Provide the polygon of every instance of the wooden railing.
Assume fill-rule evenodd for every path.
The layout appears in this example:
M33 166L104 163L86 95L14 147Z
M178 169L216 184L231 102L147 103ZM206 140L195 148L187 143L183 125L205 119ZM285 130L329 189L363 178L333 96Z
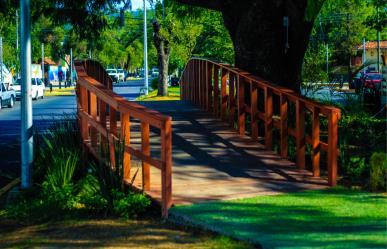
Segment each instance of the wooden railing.
M249 135L258 142L260 129L263 133L264 143L267 149L273 150L273 133L274 129L279 129L279 153L281 157L288 158L289 144L289 137L295 137L296 163L299 169L306 169L306 144L311 145L311 159L313 176L320 177L320 163L321 151L327 151L327 171L329 185L336 185L337 180L338 136L338 121L340 117L340 109L325 105L303 97L299 94L289 89L272 84L260 78L238 69L225 64L217 63L204 59L198 59L194 58L189 61L180 80L182 99L192 101L206 111L213 112L215 116L229 122L232 127L236 127L241 135ZM306 131L306 114L310 114L309 119L311 125L310 134ZM327 131L320 131L323 122L327 123ZM249 125L249 130L246 131L246 121ZM292 126L291 119L295 119ZM290 105L294 107L291 112ZM328 141L323 141L323 137Z
M156 111L147 108L134 102L130 102L112 91L111 79L97 62L87 61L76 61L75 64L78 78L77 85L78 117L80 121L81 134L84 143L92 154L99 160L103 160L98 153L98 148L108 148L110 160L113 169L116 167L115 148L114 146L115 142L120 140L124 145L123 166L122 164L123 172L122 177L124 183L130 183L131 156L135 156L142 161L142 189L146 191L150 190L151 179L150 178L150 165L161 170L161 196L162 216L168 217L168 210L172 203L172 136L171 117L163 115ZM151 157L150 150L150 126L160 130L161 150L161 159ZM131 133L131 118L138 119L141 124L141 151L132 147L130 141ZM117 121L117 115L120 115L120 121Z

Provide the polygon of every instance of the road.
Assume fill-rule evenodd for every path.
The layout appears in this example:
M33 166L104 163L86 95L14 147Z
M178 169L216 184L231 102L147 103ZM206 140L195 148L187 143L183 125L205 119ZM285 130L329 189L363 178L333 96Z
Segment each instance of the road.
M20 122L21 118L20 101L16 101L14 108L3 108L0 112L0 187L7 178L14 177L20 174ZM56 97L47 97L41 100L33 101L33 126L38 132L48 128L53 121L75 116L76 108L76 101L75 96L58 96ZM115 84L113 90L117 93L123 96L129 100L133 100L139 96L140 91L143 86L143 80L134 80L126 82Z

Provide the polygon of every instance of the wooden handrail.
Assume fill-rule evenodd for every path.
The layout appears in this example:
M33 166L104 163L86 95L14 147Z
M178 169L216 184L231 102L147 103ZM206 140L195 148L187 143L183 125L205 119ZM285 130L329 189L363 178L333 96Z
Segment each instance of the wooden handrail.
M150 165L161 171L161 196L162 216L168 217L168 210L172 204L172 143L171 139L172 135L172 120L170 116L166 116L156 111L147 108L134 102L130 102L112 91L112 82L110 78L99 63L88 60L75 62L78 77L77 88L78 117L83 141L91 153L99 160L110 160L113 168L117 167L115 157L114 141L120 140L124 143L123 166L123 173L122 177L124 183L130 183L131 156L135 156L142 161L142 190L146 191L150 190L151 183L150 174ZM150 152L150 126L160 130L161 150L161 159L151 157ZM130 134L131 118L139 119L141 126L141 150L133 148L130 143ZM98 154L98 147L109 148L109 159L103 158ZM117 113L120 115L120 130L118 130Z
M320 150L327 151L328 155L327 167L329 185L336 185L337 179L337 163L338 151L337 146L338 136L337 132L340 115L340 109L332 106L326 105L304 97L292 90L271 83L261 78L239 69L226 64L214 62L207 59L193 58L188 63L180 80L182 99L191 101L206 110L213 112L215 116L229 122L233 128L236 122L240 135L246 135L246 114L250 115L251 129L248 134L254 139L258 141L258 128L261 121L264 126L264 142L267 149L273 149L273 128L280 129L280 139L279 144L281 157L288 158L288 140L290 136L295 137L296 141L296 164L301 169L305 169L305 156L306 144L310 144L312 148L312 170L314 176L320 177ZM328 143L321 141L320 118L326 118L328 122ZM289 103L293 103L296 110L296 121L293 127L289 126ZM310 112L312 117L312 134L306 134L306 111ZM278 116L274 116L274 95L278 97ZM263 100L264 110L259 110L259 91L263 92Z

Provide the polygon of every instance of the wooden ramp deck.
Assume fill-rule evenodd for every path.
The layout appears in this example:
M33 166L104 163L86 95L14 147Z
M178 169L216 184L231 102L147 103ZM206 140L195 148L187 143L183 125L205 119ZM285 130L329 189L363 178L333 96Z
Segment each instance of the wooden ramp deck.
M173 148L172 188L173 204L189 204L207 201L231 199L274 194L285 192L324 188L328 187L328 182L318 177L313 177L310 171L297 169L294 163L281 158L273 152L265 150L264 146L247 136L241 136L227 124L185 101L162 101L160 102L140 102L140 104L164 114L172 116L173 134L172 138ZM147 194L160 201L161 195L161 171L151 166L151 187ZM131 146L141 148L139 124L133 119L131 130ZM131 173L134 178L134 185L141 188L141 166L132 156ZM160 145L159 136L151 129L151 157L159 157Z

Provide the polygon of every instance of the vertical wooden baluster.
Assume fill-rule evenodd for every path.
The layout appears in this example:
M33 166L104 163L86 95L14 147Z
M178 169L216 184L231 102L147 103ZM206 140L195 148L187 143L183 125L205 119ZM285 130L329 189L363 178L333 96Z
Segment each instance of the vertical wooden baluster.
M312 131L312 156L313 172L313 176L318 177L320 176L320 126L319 111L320 111L318 107L314 106L313 109Z
M162 146L161 161L163 162L162 175L162 216L166 218L168 215L168 210L172 204L172 138L171 119L168 119L165 123L163 128L161 130L161 148Z
M199 103L199 97L198 99L199 93L198 94L199 86L198 88L199 82L199 62L200 61L196 60L195 67L195 84L194 88L195 94L195 104L198 105Z
M106 129L106 103L101 100L99 100L99 121L102 127ZM106 141L107 141L105 136L103 135L109 135L107 134L101 134L101 147L105 154L106 152L107 154L106 148L107 150L106 143L107 145Z
M239 75L238 76L238 81L237 83L238 89L237 93L238 97L237 96L238 102L238 126L239 134L241 135L245 135L245 116L246 118L245 111L245 79Z
M82 110L84 113L88 112L88 96L87 89L82 86L80 86L81 101L82 105ZM81 123L82 121L81 132L82 137L84 140L88 140L89 138L89 132L88 123L86 119L87 118L82 118Z
M214 88L213 109L214 107L213 111L216 117L220 116L219 115L219 74L219 67L216 65L214 65L213 76L214 74L214 81L213 86Z
M208 97L207 95L208 101L208 106L207 111L212 112L210 111L214 110L213 108L213 100L212 102L213 96L213 92L212 94L213 89L212 84L213 66L211 62L207 61L207 86L208 92L207 90Z
M332 111L328 118L329 118L328 123L328 182L330 186L335 186L337 183L337 159L338 155L337 151L338 137L338 127L339 113L336 111Z
M273 104L272 89L271 89L267 87L264 88L265 98L265 147L270 150L272 150L273 144Z
M129 114L125 113L121 113L121 137L123 144L123 151L124 149L123 158L123 178L124 182L130 182L130 176L131 162L130 153L126 150L126 146L130 146L130 118Z
M93 93L90 92L90 114L93 118L96 122L97 120L97 96ZM98 134L97 130L93 127L91 127L90 135L91 137L91 143L92 147L96 147L98 142Z
M228 73L226 69L222 67L221 72L221 111L220 116L221 114L221 119L225 121L227 117L227 77Z
M250 84L250 88L251 104L251 130L252 138L255 140L259 139L258 138L258 91L257 82L252 81Z
M207 96L208 98L207 91L207 62L205 61L203 61L202 64L203 65L202 70L202 84L203 90L202 92L203 104L202 108L205 110L207 110Z
M110 131L109 144L110 156L111 166L114 170L116 167L115 148L115 142L114 137L117 137L117 131L116 110L111 106L109 106L109 120L110 126L109 133Z
M150 128L149 123L141 122L141 129L142 153L147 156L150 156ZM150 190L150 165L146 162L143 159L142 164L142 184L143 190L148 191Z
M296 162L299 169L305 169L305 104L301 100L297 100L296 103L296 142L297 156Z
M231 127L234 128L235 109L235 74L230 72L229 77L229 122Z
M283 158L287 158L288 154L288 105L287 96L281 93L280 96L280 143L281 147L280 151L282 159Z
M202 95L201 93L202 89L201 85L202 81L201 83L201 78L202 64L200 60L198 60L198 67L197 80L198 78L197 85L197 94L198 104L201 108L202 106Z
M190 99L193 104L194 102L194 87L195 79L194 64L195 66L194 59L191 63L191 67L189 68L191 68L190 77Z

